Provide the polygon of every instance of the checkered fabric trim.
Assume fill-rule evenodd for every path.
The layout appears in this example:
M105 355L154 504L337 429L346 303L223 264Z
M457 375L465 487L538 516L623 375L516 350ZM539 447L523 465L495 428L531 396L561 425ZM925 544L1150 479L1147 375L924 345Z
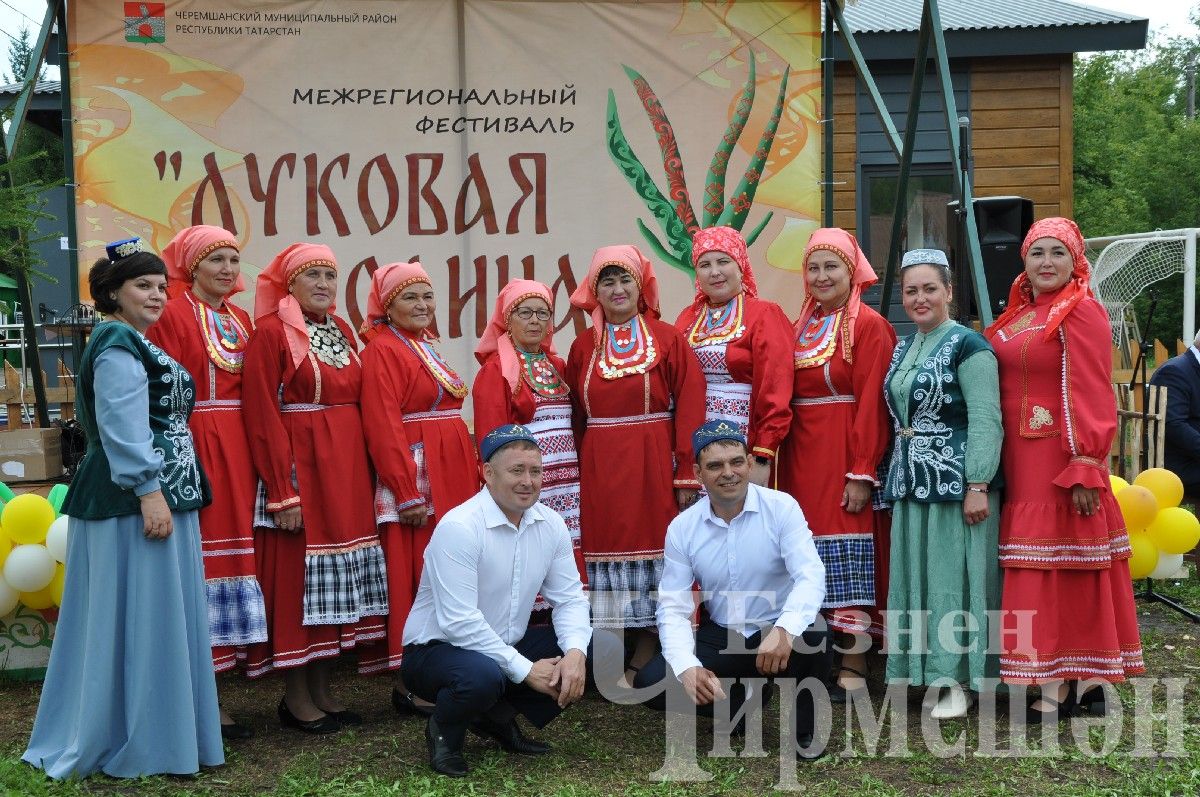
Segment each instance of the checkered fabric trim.
M267 627L263 595L257 579L253 576L236 578L206 580L206 589L210 636L210 642L213 647L230 646L240 646L267 641Z
M414 460L416 471L416 486L421 497L420 500L412 500L398 504L393 493L381 480L377 480L374 501L376 521L380 525L390 522L398 523L400 512L423 503L428 517L436 514L432 499L423 443L423 441L410 445L410 452Z
M890 511L892 508L892 504L884 499L888 470L888 465L891 459L891 445L882 457L876 472L876 485L872 490L871 499L873 511Z
M388 609L385 562L381 547L375 543L349 551L333 554L307 554L305 560L305 587L303 605L303 625L321 625L354 623L366 616L387 615Z
M874 574L875 570L874 541L869 535L862 538L814 538L818 553L826 569L826 595L822 608L829 609L850 606L875 606Z
M592 610L593 627L624 628L655 627L656 599L651 596L656 594L664 566L663 557L643 560L600 562L585 562Z
M273 513L267 510L268 498L265 483L259 480L255 504L254 521L254 527L277 528L273 519ZM294 466L293 467L291 478L294 491L299 492L297 477Z

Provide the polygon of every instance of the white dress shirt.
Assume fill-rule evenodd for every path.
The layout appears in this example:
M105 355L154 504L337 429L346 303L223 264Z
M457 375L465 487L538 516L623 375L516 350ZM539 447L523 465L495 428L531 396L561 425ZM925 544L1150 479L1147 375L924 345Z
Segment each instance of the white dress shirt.
M813 623L825 596L825 568L818 555L810 530L796 500L786 493L750 484L742 511L729 524L714 514L707 495L674 519L668 528L665 544L665 564L659 590L657 620L664 656L677 678L687 669L702 665L696 654L691 622L694 608L691 585L698 581L712 621L748 636L776 625L797 637Z
M525 636L531 611L539 591L554 609L552 620L560 648L565 652L573 648L585 653L591 638L588 602L583 592L566 524L557 513L538 502L524 513L517 528L510 523L485 486L477 495L445 514L440 520L424 553L424 566L417 594L404 629L404 646L437 640L482 653L495 661L513 682L521 683L534 664L512 647Z

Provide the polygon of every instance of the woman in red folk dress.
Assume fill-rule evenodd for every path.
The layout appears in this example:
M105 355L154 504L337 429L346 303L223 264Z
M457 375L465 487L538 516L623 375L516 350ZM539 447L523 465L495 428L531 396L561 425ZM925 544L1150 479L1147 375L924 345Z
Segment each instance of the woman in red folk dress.
M1002 459L1006 488L1001 517L999 553L1004 575L1002 602L1006 625L1001 654L1001 679L1010 684L1041 685L1041 698L1029 706L1028 717L1037 722L1070 716L1077 708L1104 706L1101 685L1086 680L1118 682L1145 671L1127 560L1131 553L1123 519L1110 489L1107 459L1118 423L1111 385L1110 326L1105 308L1091 295L1083 238L1072 220L1050 217L1033 224L1021 247L1026 270L1013 282L1007 309L986 332L998 358L1004 440Z
M253 517L257 481L246 440L242 409L242 362L253 328L248 314L228 300L246 287L240 273L239 245L233 235L222 228L200 224L181 230L164 249L170 298L160 319L146 331L147 337L165 351L193 375L197 392L194 411L189 421L197 456L213 484L213 503L201 510L199 518L214 670L219 673L233 669L246 655L246 646L267 641L263 596L255 572ZM249 727L235 722L221 709L222 735L228 739L244 739L252 735Z
M841 669L830 691L834 700L844 700L845 690L865 688L866 654L871 637L881 638L888 553L884 519L872 510L871 495L878 467L890 440L891 424L884 400L883 383L896 341L894 330L885 319L861 301L861 293L878 279L853 235L839 228L814 230L804 255L806 299L795 327L792 421L780 467L780 487L799 501L826 569L826 594L822 609L831 628L844 634Z
M387 609L386 570L372 511L372 483L359 409L361 370L351 329L334 314L338 267L329 247L299 242L284 249L259 276L255 303L256 332L246 353L243 384L250 451L261 482L255 516L258 573L265 597L270 642L252 647L247 669L254 676L276 669L284 671L285 695L277 710L282 725L311 733L327 733L362 722L360 715L346 709L330 690L331 658L360 643L384 638Z
M694 479L691 434L704 421L704 379L691 349L676 328L659 320L658 285L651 264L634 245L605 246L595 252L585 279L571 297L572 305L592 314L592 328L579 335L570 348L566 378L571 391L581 470L581 544L591 596L593 627L634 630L637 638L629 667L635 672L654 654L655 601L650 597L661 579L666 528L672 519L695 500L700 484Z
M581 579L587 580L580 547L579 466L573 429L570 392L564 380L565 363L556 353L553 342L553 299L549 288L538 281L512 280L500 291L489 325L475 353L482 367L475 378L472 394L475 428L479 439L498 426L514 423L525 425L537 440L542 453L543 477L540 501L562 516L570 532ZM540 599L535 606L535 615L550 608Z
M737 423L749 442L755 460L750 477L756 483L767 487L779 448L790 427L792 329L779 305L759 299L745 239L732 227L711 227L696 232L692 244L692 262L696 272L696 294L693 303L682 311L674 324L695 351L706 381L706 421L722 419Z
M389 613L385 654L366 665L371 669L396 671L392 701L397 712L410 713L419 706L399 678L403 629L420 581L424 551L440 516L479 492L479 473L476 454L460 412L469 388L433 347L437 339L428 329L433 325L436 302L430 279L420 263L392 263L373 272L366 320L359 332L364 340L362 406L367 444L376 472L375 511L388 568Z

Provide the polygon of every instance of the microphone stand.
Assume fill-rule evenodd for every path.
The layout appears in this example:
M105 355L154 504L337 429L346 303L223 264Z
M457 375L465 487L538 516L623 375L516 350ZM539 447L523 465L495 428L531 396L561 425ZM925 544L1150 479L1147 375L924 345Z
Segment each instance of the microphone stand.
M1141 389L1141 450L1139 460L1139 473L1149 468L1149 382L1147 377L1148 357L1152 349L1151 325L1158 300L1157 291L1151 290L1149 294L1150 303L1147 315L1146 324L1141 333L1138 354L1129 385L1131 392L1140 381ZM1175 599L1156 591L1153 578L1145 578L1145 589L1135 594L1135 598L1166 605L1178 613L1188 618L1194 623L1200 623L1200 615L1184 607Z

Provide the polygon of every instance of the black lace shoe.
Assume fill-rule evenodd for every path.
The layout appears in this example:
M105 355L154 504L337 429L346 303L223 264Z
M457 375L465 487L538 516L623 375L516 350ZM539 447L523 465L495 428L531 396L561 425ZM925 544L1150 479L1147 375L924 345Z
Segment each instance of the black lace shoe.
M457 747L441 733L434 718L430 716L427 722L425 732L430 758L430 766L437 773L451 777L465 777L468 773L468 767L461 751L461 739Z
M814 737L812 733L801 733L796 736L795 751L799 759L807 761L817 760L826 754L826 748L823 746L819 748L814 747Z
M552 749L550 745L527 737L523 734L514 719L504 723L486 718L481 718L470 725L470 730L478 736L494 739L504 749L510 752L532 756L545 754Z

